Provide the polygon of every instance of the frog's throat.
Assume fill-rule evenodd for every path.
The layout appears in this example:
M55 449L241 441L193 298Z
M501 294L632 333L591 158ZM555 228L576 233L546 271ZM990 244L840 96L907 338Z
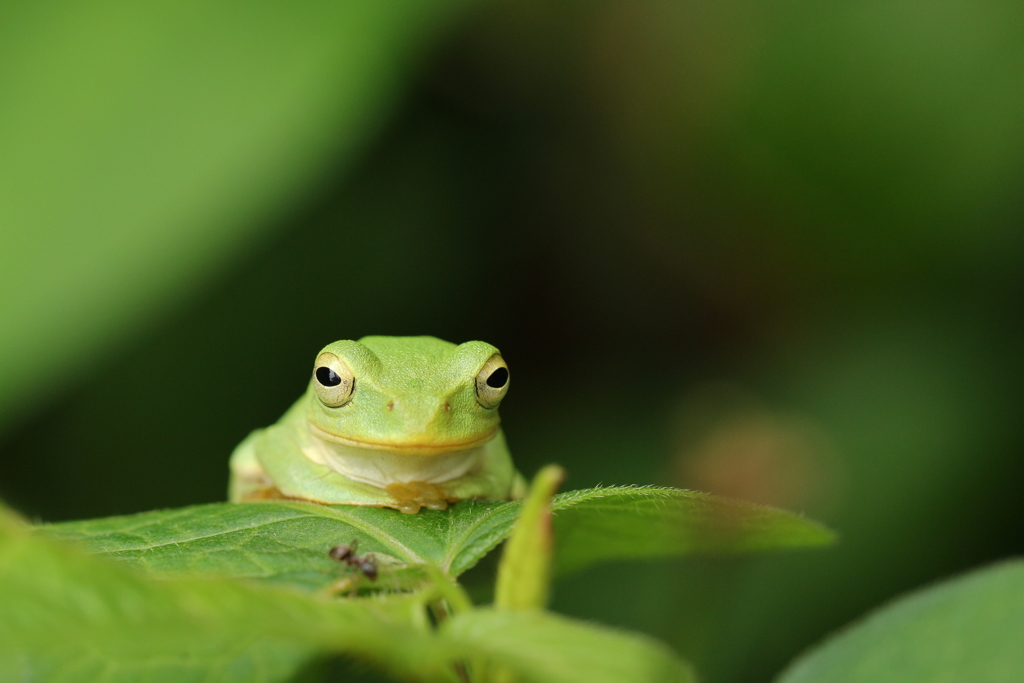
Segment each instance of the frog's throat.
M483 436L460 442L453 441L449 442L439 441L431 443L408 444L402 443L378 443L361 441L344 437L324 431L312 423L308 423L311 434L321 440L361 449L368 449L386 451L407 456L439 456L450 452L474 449L482 446L493 439L498 431L497 427Z
M311 461L323 465L347 478L381 488L394 484L407 484L413 482L440 484L477 472L481 469L486 458L487 444L472 448L446 451L429 457L411 456L407 453L356 446L320 438L311 424L310 439L302 449L303 454Z

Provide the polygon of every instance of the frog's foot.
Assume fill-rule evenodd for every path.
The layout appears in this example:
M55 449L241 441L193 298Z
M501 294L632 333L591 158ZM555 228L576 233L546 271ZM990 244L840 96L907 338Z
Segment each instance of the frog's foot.
M418 513L421 508L436 510L445 510L450 502L454 502L444 487L435 484L424 482L414 481L389 484L385 489L394 502L387 505L408 514Z
M238 502L246 502L264 500L290 500L294 498L287 496L278 489L272 485L259 488L252 489L246 492L240 497Z
M511 490L509 496L510 501L525 498L528 492L528 483L521 473L516 472Z

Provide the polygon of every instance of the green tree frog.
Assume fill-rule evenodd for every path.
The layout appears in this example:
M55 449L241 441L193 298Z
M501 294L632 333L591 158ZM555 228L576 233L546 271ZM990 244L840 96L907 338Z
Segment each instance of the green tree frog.
M319 503L388 507L415 514L423 507L443 510L449 503L466 499L506 500L523 496L526 482L514 467L499 422L498 407L509 387L509 370L497 348L476 340L458 345L432 337L400 337L368 336L357 341L345 340L331 343L317 354L307 391L275 425L251 433L231 455L229 498L235 502L271 498L300 499Z

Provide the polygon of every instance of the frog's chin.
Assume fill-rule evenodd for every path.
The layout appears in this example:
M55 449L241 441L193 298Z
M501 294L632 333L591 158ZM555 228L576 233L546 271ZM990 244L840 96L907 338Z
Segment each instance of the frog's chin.
M479 437L463 441L436 441L429 443L401 443L369 442L357 440L337 435L326 431L310 423L309 428L313 436L324 441L365 450L387 451L393 453L408 456L440 456L450 452L475 449L484 445L493 439L497 432L497 428Z
M382 488L395 484L418 482L441 484L478 471L482 465L487 451L487 443L470 448L440 452L427 457L410 456L407 451L394 451L356 446L320 437L317 430L311 425L310 441L302 450L309 459L355 481Z

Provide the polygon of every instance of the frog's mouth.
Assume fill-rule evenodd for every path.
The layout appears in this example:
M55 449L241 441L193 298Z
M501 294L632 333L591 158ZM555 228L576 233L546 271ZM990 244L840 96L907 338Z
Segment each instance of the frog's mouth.
M410 456L437 456L454 451L463 451L479 448L494 438L498 431L497 427L484 435L473 439L461 441L442 441L436 440L428 442L428 440L408 442L370 442L357 440L329 433L312 424L309 424L310 431L316 437L322 440L355 448L388 451L396 454Z
M449 448L413 446L400 451L396 446L376 444L370 445L348 439L340 439L310 425L312 437L308 445L303 447L303 453L312 461L325 466L353 480L384 488L392 484L416 482L439 484L479 471L487 450L486 445L495 435L489 435L487 439L478 439L458 449ZM421 451L417 453L407 452L412 450ZM425 455L422 450L430 450ZM431 457L416 457L427 455Z

